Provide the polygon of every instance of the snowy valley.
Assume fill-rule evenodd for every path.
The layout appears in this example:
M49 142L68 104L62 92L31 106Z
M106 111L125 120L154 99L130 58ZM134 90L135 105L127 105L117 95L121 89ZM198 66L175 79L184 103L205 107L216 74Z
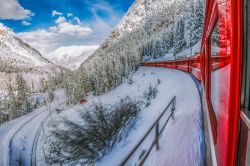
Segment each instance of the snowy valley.
M94 53L99 46L69 46L67 47L61 47L52 52L47 55L45 55L50 61L60 65L66 68L71 70L75 70L87 59Z

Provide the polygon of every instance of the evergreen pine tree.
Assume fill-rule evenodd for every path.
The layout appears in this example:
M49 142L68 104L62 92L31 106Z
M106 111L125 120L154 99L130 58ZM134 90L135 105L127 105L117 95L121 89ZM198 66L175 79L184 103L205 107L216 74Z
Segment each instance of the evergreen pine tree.
M196 42L194 43L196 43L201 40L201 38L203 30L204 13L204 2L202 0L198 0L198 1L195 6L194 8L194 12L193 25L192 32L193 32L191 36L191 40Z
M17 89L17 102L20 110L21 109L24 113L28 113L28 112L32 111L30 96L30 90L27 84L27 83L24 78L20 75L18 75L16 79Z
M10 81L8 84L7 82L7 87L8 97L6 101L5 102L5 106L9 113L11 113L13 117L18 117L19 112L17 110L18 106L17 105L17 101L16 97L14 93L14 89L11 84Z
M184 28L185 28L184 20L181 17L179 21L178 21L174 37L174 52L175 54L180 52L184 49L186 45L185 36Z

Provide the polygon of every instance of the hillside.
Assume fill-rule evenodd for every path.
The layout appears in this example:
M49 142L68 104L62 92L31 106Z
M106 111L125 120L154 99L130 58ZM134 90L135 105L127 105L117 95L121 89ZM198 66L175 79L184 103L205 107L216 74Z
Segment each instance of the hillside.
M41 79L46 78L48 74L54 74L60 71L60 67L52 63L41 55L37 50L33 48L16 36L16 34L9 28L0 23L0 51L1 49L0 56L0 81L4 83L0 85L0 90L6 89L6 83L10 81L14 85L16 75L21 73L33 90L38 90L41 86Z

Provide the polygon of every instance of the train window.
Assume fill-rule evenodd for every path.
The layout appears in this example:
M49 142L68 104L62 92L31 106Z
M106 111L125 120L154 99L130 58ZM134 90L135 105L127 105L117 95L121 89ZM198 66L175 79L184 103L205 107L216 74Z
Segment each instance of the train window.
M231 67L230 62L230 56L227 54L225 41L223 40L227 34L227 31L224 26L219 26L218 21L219 23L218 18L213 28L212 33L210 36L210 42L209 59L210 57L209 64L209 91L210 105L210 109L215 127L216 131L220 122L219 121L220 117L222 118L226 118L225 115L225 111L228 110L229 95L230 89L230 71Z
M216 58L219 56L219 34L218 23L216 23L213 30L211 37L211 54L210 61L211 67L210 65L211 73L211 100L213 108L213 112L215 115L217 120L218 117L219 97L218 91L219 93L219 75L215 73Z

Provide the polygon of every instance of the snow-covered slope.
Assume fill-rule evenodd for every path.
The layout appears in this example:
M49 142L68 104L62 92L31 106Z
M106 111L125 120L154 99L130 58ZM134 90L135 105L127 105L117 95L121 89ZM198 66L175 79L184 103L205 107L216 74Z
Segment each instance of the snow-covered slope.
M113 30L111 34L108 38L104 43L104 45L106 45L117 40L127 34L138 29L144 29L149 32L151 33L157 29L159 31L170 24L171 23L167 21L165 21L170 19L171 18L173 14L176 16L180 15L181 12L177 12L179 11L183 8L184 0L167 0L169 1L163 0L136 0L129 9L120 22ZM168 9L170 6L172 10L177 9L173 12L169 10L167 11L169 12L164 14L164 10ZM167 17L166 18L167 14L172 14ZM158 17L153 17L156 16Z
M0 71L9 71L7 72L23 71L36 70L42 73L49 72L53 70L55 66L41 55L38 51L31 47L16 36L16 34L9 28L0 23L0 47L1 51L0 54L0 58L1 66Z
M61 47L50 53L46 56L49 60L66 68L73 70L77 69L80 65L82 63L90 56L94 53L99 46L69 46L67 47Z
M58 72L60 67L52 63L43 57L38 51L31 47L26 43L16 36L16 34L9 28L0 23L0 80L1 82L10 81L14 82L16 74L22 74L30 86L33 82L36 90L38 87L38 80L41 78L46 77L47 74L52 74ZM0 84L0 89L3 89L7 86L4 84Z
M158 151L154 147L146 162L142 165L149 166L179 166L186 165L191 166L204 164L204 144L202 126L202 113L199 92L195 83L189 75L181 71L171 69L142 67L132 77L133 81L132 85L125 83L108 93L98 97L98 100L109 104L120 98L127 96L129 96L138 100L145 90L150 86L157 87L158 91L155 99L153 99L150 105L142 110L138 122L127 138L119 143L114 149L94 165L99 166L107 166L105 165L114 166L119 165L123 159L127 156L140 140L163 111L174 96L176 96L176 109L174 115L174 119L170 120L165 129L162 136L159 140L160 147ZM126 165L136 165L143 150L148 149L154 138L155 131L153 131L140 147L132 158ZM160 78L161 83L157 86L157 81ZM185 84L189 86L189 88L185 88ZM88 102L92 100L88 98ZM161 129L162 124L160 124Z
M120 165L121 161L127 156L149 129L174 96L176 96L176 108L174 116L174 120L171 119L159 140L160 144L160 150L155 152L155 147L144 165L155 166L178 166L187 165L191 166L198 165L203 165L204 161L204 140L202 128L202 113L199 92L195 83L189 75L181 71L171 69L157 68L141 67L132 77L133 83L131 84L124 82L119 86L108 93L98 96L91 95L86 98L88 102L82 105L77 105L67 109L54 119L53 122L58 122L58 127L68 128L63 125L63 120L68 119L75 123L81 124L85 124L79 115L87 110L91 110L95 103L101 103L104 105L112 105L118 103L120 99L124 98L128 96L132 99L138 101L142 100L145 93L149 88L151 86L157 88L158 92L155 99L153 99L148 107L141 106L141 112L139 113L139 117L134 127L129 133L128 137L116 144L111 152L107 152L105 156L93 165L100 166L115 166ZM135 165L143 151L149 147L155 136L155 131L153 131L135 154L133 160L125 165ZM49 132L50 128L46 128L44 132ZM40 148L40 153L42 153L42 148ZM158 83L158 79L160 80L160 84ZM160 123L160 128L163 126ZM186 88L187 84L189 88Z

